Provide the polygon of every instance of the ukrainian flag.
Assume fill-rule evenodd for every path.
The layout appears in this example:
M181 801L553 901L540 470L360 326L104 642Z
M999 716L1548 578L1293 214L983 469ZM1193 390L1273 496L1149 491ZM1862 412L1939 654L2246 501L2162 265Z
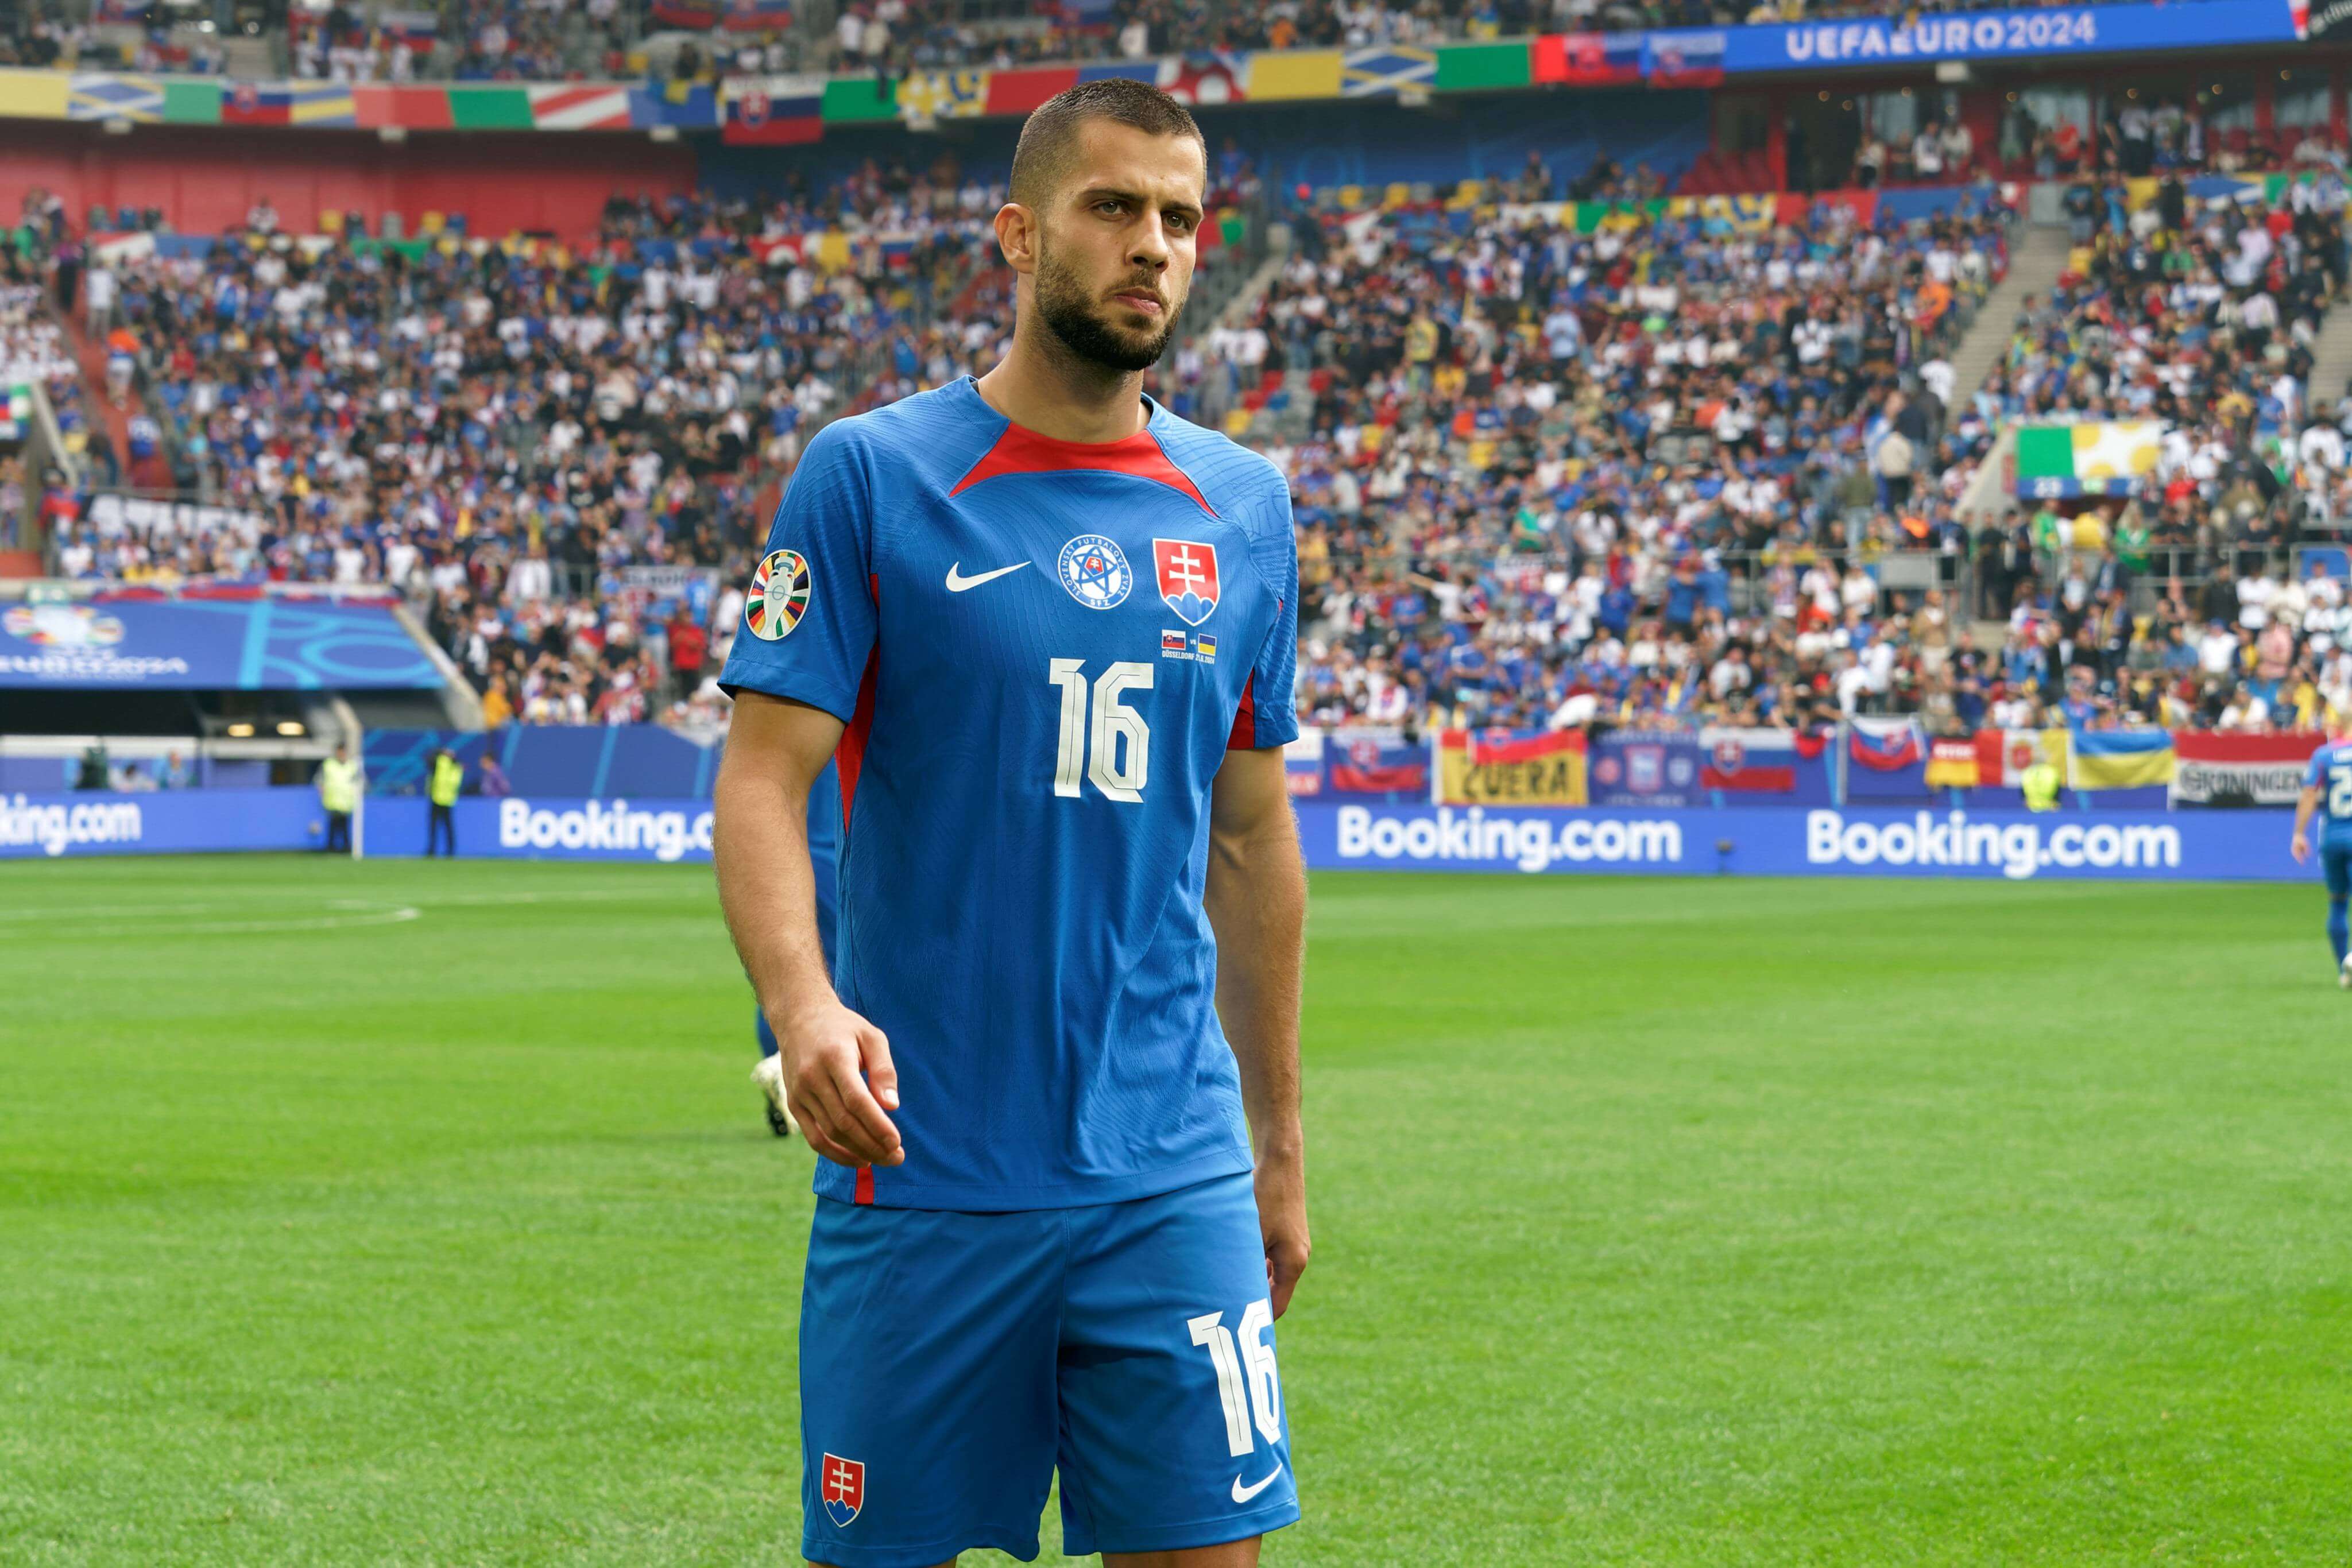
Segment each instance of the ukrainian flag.
M2176 754L2170 732L2161 729L2128 729L2121 730L2077 730L2072 735L2068 761L2068 787L2077 790L2141 788L2171 784L2176 774Z

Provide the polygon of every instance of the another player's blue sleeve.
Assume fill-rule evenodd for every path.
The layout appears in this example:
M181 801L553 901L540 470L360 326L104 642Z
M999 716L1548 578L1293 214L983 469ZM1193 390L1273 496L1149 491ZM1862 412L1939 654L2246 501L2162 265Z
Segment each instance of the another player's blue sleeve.
M1286 744L1299 735L1294 692L1298 617L1298 572L1296 540L1286 482L1276 473L1270 516L1261 522L1252 539L1253 559L1279 596L1279 607L1273 625L1256 653L1244 702L1229 747L1235 748L1264 748Z
M766 554L747 592L746 612L719 683L730 695L744 688L810 704L850 723L877 632L873 591L871 478L865 446L838 424L813 439L786 491L768 538Z

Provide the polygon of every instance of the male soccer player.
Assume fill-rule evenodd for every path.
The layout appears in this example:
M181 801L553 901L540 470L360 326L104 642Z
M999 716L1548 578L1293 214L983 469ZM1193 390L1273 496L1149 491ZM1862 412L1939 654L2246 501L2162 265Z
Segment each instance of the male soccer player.
M2320 747L2310 758L2297 804L2292 852L2298 862L2308 862L2313 852L2309 828L2315 814L2325 814L2319 841L2319 854L2328 898L2327 934L2336 963L2339 987L2352 990L2352 923L2347 923L2347 896L2352 896L2352 738L2337 737Z
M834 1568L931 1568L978 1546L1033 1558L1049 1480L1059 1469L1066 1551L1126 1568L1246 1568L1262 1533L1298 1517L1273 1333L1309 1253L1296 1060L1305 883L1279 747L1292 737L1297 570L1286 482L1269 464L1144 398L1140 373L1162 354L1188 292L1205 193L1205 146L1189 113L1157 89L1124 79L1081 84L1039 109L1024 127L995 235L1018 282L1013 345L996 369L830 426L812 441L780 509L721 682L738 700L716 799L719 894L744 966L779 1039L793 1111L821 1159L800 1330L805 1557ZM802 820L809 783L837 751L845 826L833 977L822 962Z

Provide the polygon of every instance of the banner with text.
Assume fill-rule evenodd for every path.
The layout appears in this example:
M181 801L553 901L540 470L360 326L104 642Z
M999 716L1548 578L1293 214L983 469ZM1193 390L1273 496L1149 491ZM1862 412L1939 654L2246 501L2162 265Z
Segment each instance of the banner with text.
M1447 730L1439 739L1439 799L1445 803L1580 806L1588 802L1586 737L1581 731L1530 732Z
M2028 880L2316 881L2316 871L2295 864L2289 852L2290 819L2283 812L2189 813L2031 813L2016 810L1749 808L1707 810L1596 809L1572 811L1475 807L1381 807L1302 802L1297 807L1307 862L1311 868L1643 874L1930 877Z
M322 841L323 826L315 792L304 787L127 793L89 791L0 796L0 859L82 857L98 854L285 851L316 848Z
M2326 737L2317 732L2258 735L2179 731L2172 736L2176 761L2168 798L2175 806L2207 808L2242 808L2292 805L2300 794L2305 767Z

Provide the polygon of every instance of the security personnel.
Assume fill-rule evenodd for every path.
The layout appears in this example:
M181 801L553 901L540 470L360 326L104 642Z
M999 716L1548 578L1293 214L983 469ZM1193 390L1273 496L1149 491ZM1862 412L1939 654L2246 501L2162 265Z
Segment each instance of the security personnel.
M338 743L331 757L320 764L316 777L320 801L326 817L325 851L331 853L339 850L347 854L352 852L352 816L356 808L360 779L358 765L350 758L347 747Z
M433 858L436 841L446 835L448 856L455 858L454 806L461 790L465 768L446 746L436 752L428 783L429 814L425 858Z
M2049 812L2057 810L2061 783L2059 768L2045 759L2036 761L2027 768L2020 779L2026 808L2032 812Z

